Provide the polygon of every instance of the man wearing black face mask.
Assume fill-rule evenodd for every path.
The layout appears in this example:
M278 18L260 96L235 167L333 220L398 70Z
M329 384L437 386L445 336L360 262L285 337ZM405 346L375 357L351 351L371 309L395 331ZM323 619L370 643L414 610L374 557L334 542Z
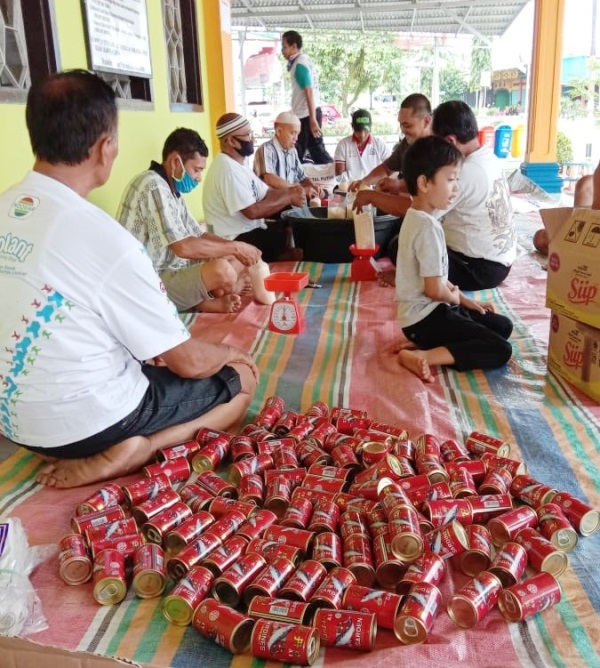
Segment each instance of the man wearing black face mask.
M265 222L265 218L274 216L288 206L301 206L306 202L304 189L299 185L281 190L270 188L256 176L246 163L246 158L254 153L253 134L248 121L241 115L234 113L226 113L218 119L216 131L220 144L221 153L217 155L207 171L203 193L203 205L207 222L213 226L214 233L226 239L246 242L259 248L265 261L301 260L302 256L301 249L290 248L285 224L280 221Z
M182 195L189 193L200 183L208 154L208 147L196 131L179 127L167 137L163 149L161 163L151 162L149 169L136 176L127 186L116 217L146 248L156 271L160 276L170 298L181 311L192 309L205 312L237 312L241 305L240 291L246 284L247 267L256 263L262 257L259 249L246 243L229 241L208 232L205 225L196 221L189 211Z

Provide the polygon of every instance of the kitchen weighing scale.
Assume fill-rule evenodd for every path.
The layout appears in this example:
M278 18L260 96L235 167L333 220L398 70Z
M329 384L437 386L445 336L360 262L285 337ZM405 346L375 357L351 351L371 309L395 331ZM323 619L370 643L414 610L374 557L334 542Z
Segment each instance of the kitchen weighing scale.
M274 332L285 334L300 334L305 328L305 319L297 301L290 294L298 292L308 284L308 274L301 272L275 272L264 279L265 289L274 292L283 292L284 296L276 300L271 306L268 328Z

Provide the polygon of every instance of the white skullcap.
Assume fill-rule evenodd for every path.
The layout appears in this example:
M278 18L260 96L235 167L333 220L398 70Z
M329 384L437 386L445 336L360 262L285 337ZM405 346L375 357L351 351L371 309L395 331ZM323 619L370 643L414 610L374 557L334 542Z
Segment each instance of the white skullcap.
M229 120L221 120L216 127L216 136L220 139L245 126L250 126L246 118L239 114L227 114Z
M300 121L298 117L294 113L290 111L281 112L276 118L275 121L276 124L300 125Z

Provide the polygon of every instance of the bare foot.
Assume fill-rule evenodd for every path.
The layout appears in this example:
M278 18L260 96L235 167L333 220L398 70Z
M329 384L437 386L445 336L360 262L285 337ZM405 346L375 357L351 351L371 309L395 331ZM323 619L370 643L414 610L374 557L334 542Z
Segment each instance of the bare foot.
M395 269L388 269L378 272L377 273L377 280L379 285L385 287L395 287Z
M235 313L239 311L241 307L241 297L237 294L228 294L211 300L206 300L202 302L196 307L196 311L207 313Z
M37 483L56 488L68 488L77 487L100 481L125 475L140 468L147 463L153 454L149 439L139 436L130 438L95 455L81 459L56 460L43 467L36 477Z
M430 383L434 381L434 377L432 373L424 351L403 349L399 351L397 358L399 363L424 381Z
M253 294L252 284L251 279L247 272L239 275L235 290L235 293L242 296L249 295Z
M419 348L411 341L407 340L403 340L394 345L394 353L398 353L402 350L416 350Z

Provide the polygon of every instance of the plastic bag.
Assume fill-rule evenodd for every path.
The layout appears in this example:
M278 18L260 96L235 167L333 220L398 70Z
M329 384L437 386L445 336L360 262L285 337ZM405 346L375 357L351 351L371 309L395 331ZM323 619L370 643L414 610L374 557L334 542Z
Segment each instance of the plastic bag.
M0 635L11 636L26 635L44 630L49 626L42 612L40 599L29 580L29 576L36 566L56 551L56 546L52 545L29 547L26 535L19 518L10 518L5 521L0 521Z

